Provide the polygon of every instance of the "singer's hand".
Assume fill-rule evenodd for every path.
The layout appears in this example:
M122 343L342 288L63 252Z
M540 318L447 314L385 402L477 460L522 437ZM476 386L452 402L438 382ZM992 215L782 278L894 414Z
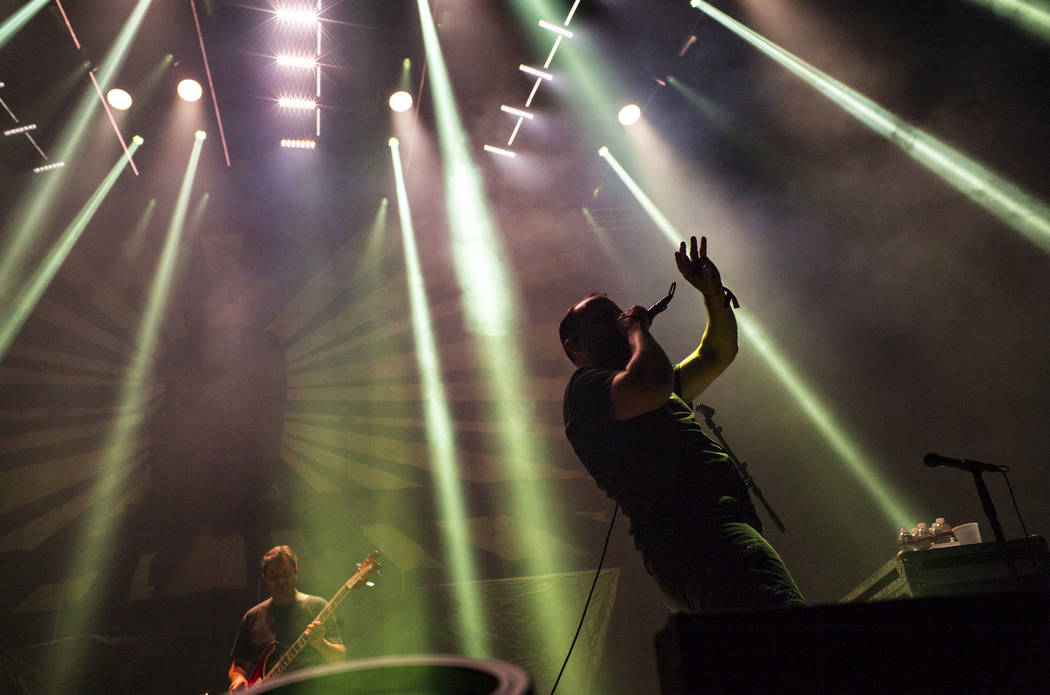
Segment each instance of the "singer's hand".
M625 311L617 317L616 324L617 329L622 335L627 336L631 331L639 329L647 330L651 324L647 309L639 305L635 305Z
M717 296L722 294L722 283L718 269L707 256L706 237L701 237L698 250L697 238L693 235L690 239L690 249L687 255L685 241L681 242L679 250L674 255L677 266L684 279L706 296Z

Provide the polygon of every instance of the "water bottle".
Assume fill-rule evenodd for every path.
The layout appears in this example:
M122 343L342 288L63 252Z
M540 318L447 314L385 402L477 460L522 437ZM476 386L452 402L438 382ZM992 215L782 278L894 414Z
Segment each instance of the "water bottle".
M933 537L932 533L925 522L920 522L914 535L915 537L915 545L918 550L922 550L929 549L933 544Z
M939 517L935 521L930 530L933 536L933 540L935 544L941 544L957 542L954 536L952 528L944 519Z
M897 545L899 552L907 552L915 550L914 535L905 528L900 528L897 543Z

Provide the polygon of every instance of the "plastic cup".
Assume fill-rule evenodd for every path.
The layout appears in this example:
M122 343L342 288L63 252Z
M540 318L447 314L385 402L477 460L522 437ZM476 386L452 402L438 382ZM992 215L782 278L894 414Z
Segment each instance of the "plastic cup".
M982 543L978 522L972 522L958 525L953 528L953 532L960 545Z

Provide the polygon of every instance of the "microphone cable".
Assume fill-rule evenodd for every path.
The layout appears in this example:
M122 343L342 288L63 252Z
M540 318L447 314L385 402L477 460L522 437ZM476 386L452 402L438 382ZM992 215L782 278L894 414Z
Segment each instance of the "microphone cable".
M571 643L564 661L553 685L550 695L554 695L582 629L587 611L594 592L607 551L618 510L620 504L616 503L605 540L603 548L587 598L585 602L578 627Z

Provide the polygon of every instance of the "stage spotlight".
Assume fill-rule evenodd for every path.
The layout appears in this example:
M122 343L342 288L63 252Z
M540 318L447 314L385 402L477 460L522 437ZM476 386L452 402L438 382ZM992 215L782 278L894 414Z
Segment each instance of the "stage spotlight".
M318 16L316 11L304 8L294 8L283 7L275 9L275 15L279 21L293 23L312 24L318 22Z
M28 124L26 125L10 129L3 132L3 136L10 136L27 132L28 131L34 130L38 127L36 124Z
M278 55L275 60L279 66L315 69L317 62L315 58L306 56Z
M137 145L141 146L144 142L144 141L143 137L139 135L136 135L132 137L132 142Z
M413 101L411 94L403 90L398 90L391 95L389 99L389 105L392 110L396 112L403 112L408 110L412 107Z
M202 97L203 93L202 87L196 80L190 79L185 79L180 81L177 87L177 94L184 100L190 102L198 101Z
M539 26L566 38L573 38L573 32L561 26L555 25L544 20L539 20Z
M202 140L206 139L207 135L205 131L201 130L197 130L195 133L195 138L198 140Z
M64 167L64 162L57 162L54 163L37 167L32 170L34 174L52 170Z
M554 78L551 73L543 71L527 65L521 64L519 66L519 70L527 74L544 80L550 81Z
M123 111L129 109L132 104L132 97L127 91L117 88L113 88L108 91L107 96L107 101L114 109Z
M493 146L486 144L483 149L488 152L512 159L516 157L516 153L513 151Z
M284 148L297 149L316 149L316 141L311 139L282 139L280 142L280 146Z
M278 106L282 108L301 109L316 109L316 101L311 99L305 99L285 97L278 98Z
M637 123L641 116L641 109L635 104L628 104L621 109L618 114L618 119L621 124L625 126L629 126Z
M388 145L392 148L399 147L399 142L398 138L394 137L391 137L388 142Z
M501 111L529 120L533 120L534 114L530 112L505 105L501 105Z

